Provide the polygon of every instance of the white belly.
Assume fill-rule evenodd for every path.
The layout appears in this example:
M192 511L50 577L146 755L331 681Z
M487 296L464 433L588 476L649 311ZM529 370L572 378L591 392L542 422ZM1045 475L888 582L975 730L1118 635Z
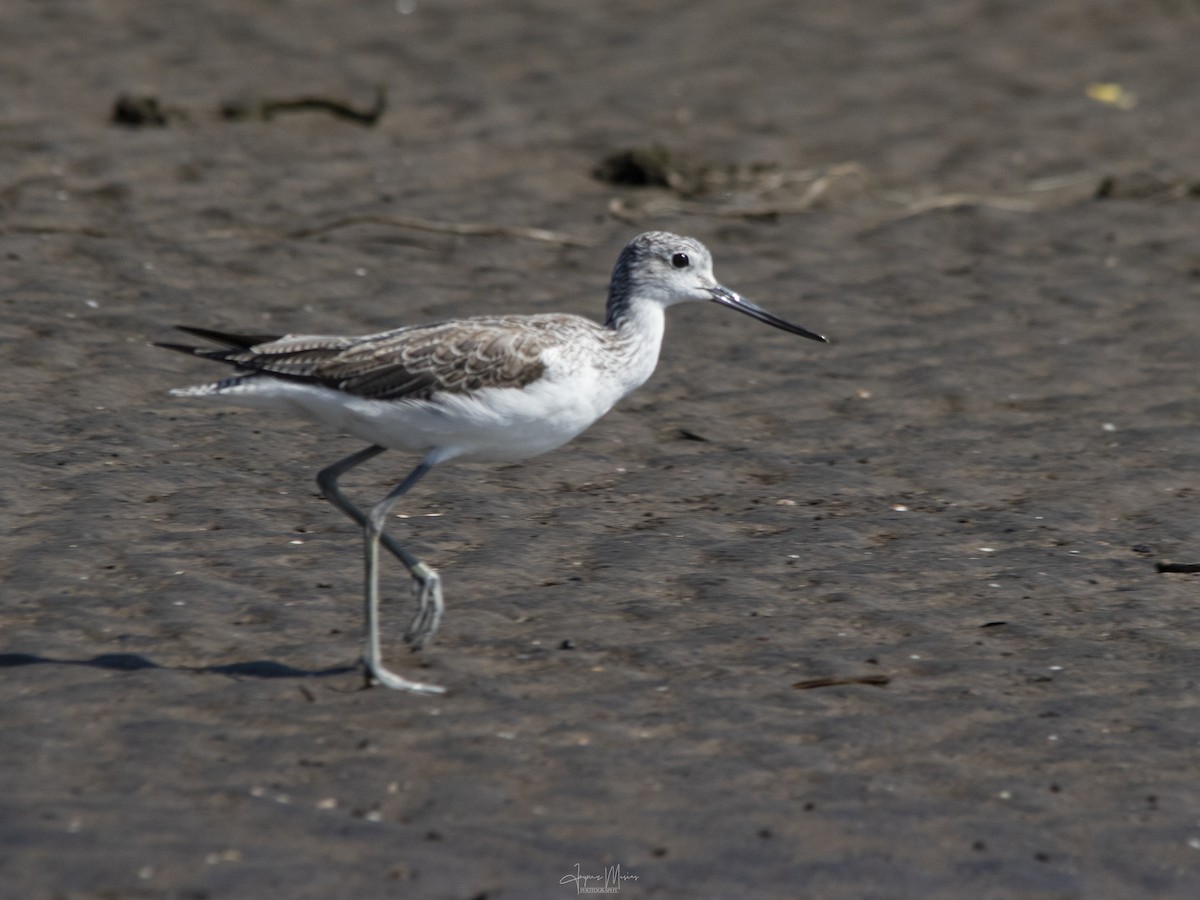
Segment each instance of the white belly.
M435 463L457 458L476 461L515 461L548 452L568 442L596 421L623 395L621 385L598 383L593 371L585 377L545 378L523 388L489 388L468 394L437 393L432 400L376 400L353 397L322 386L257 378L226 389L202 394L240 405L291 410L335 430L345 432L375 445L432 456Z
M473 394L440 394L430 401L357 401L343 408L349 418L343 421L344 430L382 446L424 453L436 450L439 461L454 458L477 461L513 461L535 456L560 447L585 430L611 407L613 400L603 402L594 394L558 387L530 385L524 388L489 388Z

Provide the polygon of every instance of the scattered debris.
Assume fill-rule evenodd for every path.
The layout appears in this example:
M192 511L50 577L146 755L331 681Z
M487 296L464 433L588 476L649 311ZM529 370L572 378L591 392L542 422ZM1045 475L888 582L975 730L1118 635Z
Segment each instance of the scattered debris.
M621 149L606 156L593 170L593 177L614 185L661 189L636 196L628 194L610 199L609 212L614 218L634 224L648 217L700 214L741 219L770 219L804 213L815 206L861 195L871 187L870 174L855 161L791 172L771 162L746 165L713 163L657 145ZM1140 170L1116 173L1076 172L1031 180L1024 186L1007 193L891 191L881 197L901 208L865 225L862 235L888 224L935 211L979 208L1026 214L1064 208L1095 199L1119 199L1165 201L1200 196L1200 180Z
M178 116L180 113L166 109L155 95L140 95L120 94L113 105L110 117L112 123L134 128L147 126L164 127L172 116Z
M1144 171L1135 171L1119 175L1108 174L1100 181L1095 193L1096 199L1151 200L1174 199L1200 194L1200 183Z
M1176 563L1158 562L1155 567L1159 573L1180 573L1191 574L1200 573L1200 563L1192 564Z
M680 188L692 177L689 173L695 166L681 164L680 159L659 144L646 148L630 148L616 151L605 157L593 171L593 177L612 184L635 186L654 186Z
M638 201L618 197L610 203L610 214L624 221L633 221L647 216L685 212L697 212L733 218L767 219L803 212L814 206L834 184L850 180L856 190L867 182L866 171L856 163L845 163L805 170L786 171L774 163L719 164L676 152L660 145L622 149L609 154L593 170L593 177L615 185L664 188L676 195L674 199L658 195Z
M1094 83L1088 85L1085 89L1086 96L1095 101L1109 105L1124 111L1132 110L1137 104L1138 99L1136 94L1115 83Z

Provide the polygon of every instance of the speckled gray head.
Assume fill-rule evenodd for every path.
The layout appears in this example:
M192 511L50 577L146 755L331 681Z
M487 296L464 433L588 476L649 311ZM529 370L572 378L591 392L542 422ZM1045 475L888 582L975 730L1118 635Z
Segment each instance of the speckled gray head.
M778 317L752 303L719 283L714 277L711 254L703 244L694 238L656 231L640 234L627 244L618 258L610 284L606 320L609 325L622 318L633 302L653 302L665 307L676 303L695 300L711 301L738 311L776 328L814 340L827 342L823 336Z

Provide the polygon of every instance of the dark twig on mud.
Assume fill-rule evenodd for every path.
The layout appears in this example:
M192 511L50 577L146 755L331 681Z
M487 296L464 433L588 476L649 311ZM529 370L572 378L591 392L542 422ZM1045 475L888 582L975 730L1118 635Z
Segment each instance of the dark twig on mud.
M658 180L638 182L672 188L673 195L657 195L634 204L623 198L615 198L609 202L608 213L616 219L633 224L648 216L677 215L711 215L726 218L771 220L807 212L824 199L831 187L843 181L855 179L864 184L869 181L869 174L859 163L847 162L821 168L796 171L782 171L771 168L701 166L691 171L669 172ZM751 196L758 200L729 202L716 199L732 193L738 197ZM782 193L792 198L767 202L765 198L778 197ZM798 185L805 185L799 197L791 196Z
M376 125L386 108L386 90L381 86L376 89L375 100L371 108L365 110L356 108L343 101L319 96L305 96L287 99L270 99L252 103L230 101L222 104L221 115L227 119L259 118L269 120L279 113L288 112L323 111L344 119L368 126Z
M851 685L860 684L883 687L890 683L890 677L885 675L869 675L856 677L829 677L804 680L795 683L791 686L796 689L803 690L832 686Z
M1155 567L1159 573L1182 573L1191 574L1200 573L1200 563L1192 564L1158 562Z
M462 223L444 222L408 216L363 215L346 217L322 224L289 232L288 237L299 239L312 237L350 226L364 224L401 228L456 235L509 237L581 247L588 246L586 241L558 232L538 228L480 223Z

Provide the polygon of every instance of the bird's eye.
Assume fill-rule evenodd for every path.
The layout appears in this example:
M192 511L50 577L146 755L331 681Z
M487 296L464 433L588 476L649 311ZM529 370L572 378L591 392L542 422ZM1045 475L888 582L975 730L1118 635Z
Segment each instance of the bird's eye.
M689 264L690 260L686 253L679 252L674 254L671 258L672 265L676 268L686 268Z

